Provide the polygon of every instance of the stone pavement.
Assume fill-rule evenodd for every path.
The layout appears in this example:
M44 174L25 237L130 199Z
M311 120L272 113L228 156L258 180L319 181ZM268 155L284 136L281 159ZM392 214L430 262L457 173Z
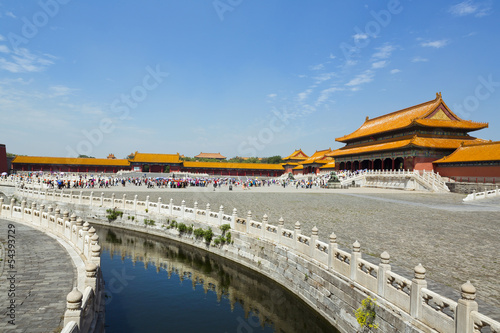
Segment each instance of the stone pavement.
M66 296L71 290L77 274L69 255L63 247L55 240L42 232L19 223L0 219L0 332L34 332L38 333L58 332L62 329L64 312L66 308ZM10 270L9 263L8 242L8 230L15 230L15 254L14 273ZM10 324L10 312L8 308L11 300L15 300L15 325ZM9 290L11 287L15 288L15 295L11 295ZM13 274L16 280L9 281ZM9 228L9 224L13 224L14 228Z

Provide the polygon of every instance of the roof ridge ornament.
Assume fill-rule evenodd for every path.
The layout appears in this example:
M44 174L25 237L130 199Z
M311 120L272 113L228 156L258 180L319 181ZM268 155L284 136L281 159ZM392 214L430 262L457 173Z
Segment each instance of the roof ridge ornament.
M438 99L442 99L442 97L441 92L436 92L436 101Z
M366 116L365 122L369 121L369 116Z

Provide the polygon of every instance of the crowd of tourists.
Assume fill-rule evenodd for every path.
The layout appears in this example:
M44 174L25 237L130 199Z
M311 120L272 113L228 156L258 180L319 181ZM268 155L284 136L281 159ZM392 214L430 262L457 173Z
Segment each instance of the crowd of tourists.
M110 174L90 174L34 172L27 172L6 176L1 176L3 181L17 182L21 186L30 185L28 186L37 185L49 189L82 189L107 188L119 186L124 187L135 186L150 189L175 188L200 187L209 187L215 190L225 188L231 190L236 187L246 190L250 190L254 188L277 186L285 188L307 189L318 188L326 188L331 174L297 176L285 175L275 178L271 178L227 177L208 176L190 177L177 177L174 175L165 175L168 177L148 177L148 173L138 177L128 177L124 175ZM337 173L340 180L355 175L356 171L344 171Z

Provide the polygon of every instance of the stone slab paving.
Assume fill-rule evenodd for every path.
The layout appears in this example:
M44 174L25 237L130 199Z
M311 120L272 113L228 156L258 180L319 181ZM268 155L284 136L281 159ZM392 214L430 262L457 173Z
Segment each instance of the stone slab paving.
M109 198L114 191L118 199L127 193L127 199L133 199L136 193L139 200L145 200L149 194L151 201L156 201L160 196L165 204L173 197L175 205L180 205L183 199L190 208L196 200L202 210L209 202L212 210L218 212L220 205L224 205L226 214L231 214L233 208L238 208L238 216L245 217L250 209L255 220L261 220L264 214L269 215L269 223L276 225L281 215L284 219L286 228L291 229L296 221L301 221L303 234L310 235L313 226L318 226L321 241L327 241L330 233L335 231L340 247L351 248L351 244L356 240L360 242L363 255L373 255L377 264L379 254L386 250L391 256L391 264L399 267L406 277L413 278L413 268L420 263L427 269L427 278L438 283L430 285L431 289L457 300L459 287L469 279L477 289L481 312L500 320L500 237L500 197L474 204L462 203L465 195L452 193L434 193L364 188L341 190L284 188L276 186L257 188L243 191L239 187L230 192L226 186L215 191L211 188L165 189L147 189L143 186L119 186L108 189L94 189L94 196L104 192Z
M0 259L3 259L0 263L0 332L33 332L37 333L58 332L62 329L64 312L66 308L66 296L71 291L76 276L76 272L71 259L67 252L57 241L42 232L22 224L0 219ZM8 230L15 230L15 261L14 272L10 269L9 264L8 239ZM11 299L15 300L15 325L10 324L9 309L8 309ZM9 278L15 275L15 296L9 297L9 290L11 286ZM13 224L15 228L9 228L9 224Z

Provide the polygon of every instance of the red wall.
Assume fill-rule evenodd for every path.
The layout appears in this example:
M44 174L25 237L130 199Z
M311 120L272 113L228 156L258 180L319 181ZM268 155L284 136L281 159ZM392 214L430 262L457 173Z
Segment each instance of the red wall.
M477 177L481 178L488 177L500 177L500 166L477 166L447 167L443 165L442 166L436 165L434 170L442 176L449 177Z
M8 168L6 152L6 147L4 144L0 144L0 173L4 172L8 172Z

